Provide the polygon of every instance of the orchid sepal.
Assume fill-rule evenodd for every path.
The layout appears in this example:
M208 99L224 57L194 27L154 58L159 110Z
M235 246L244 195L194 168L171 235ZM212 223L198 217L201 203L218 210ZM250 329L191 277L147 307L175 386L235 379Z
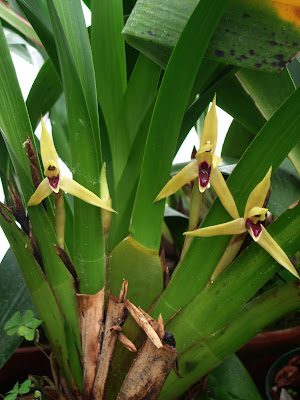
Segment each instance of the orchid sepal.
M244 220L243 218L239 218L222 224L206 227L191 231L185 232L184 231L184 235L192 236L197 237L207 237L223 235L235 235L244 233L247 230L245 226Z
M271 166L262 181L253 189L248 198L245 208L244 217L245 219L249 218L249 214L251 210L255 207L263 207L270 185L270 179L272 171L272 166Z
M211 184L220 200L222 204L226 210L231 216L232 218L237 219L239 218L239 214L234 200L232 195L228 187L222 174L218 168L212 170L210 180Z
M99 207L108 211L116 213L116 211L112 209L109 205L92 192L87 189L75 181L69 178L65 177L61 177L60 184L60 189L86 202L92 205Z
M262 232L257 242L260 246L264 248L274 259L291 273L300 280L300 277L298 273L293 265L290 261L286 254L273 238L263 226L262 227Z
M46 177L39 185L34 193L29 200L27 206L32 206L37 205L40 203L53 192L49 184L48 178Z
M156 202L173 194L183 186L189 182L194 180L197 178L198 174L198 165L197 161L194 161L185 166L183 169L170 180L168 182L157 196L154 202Z

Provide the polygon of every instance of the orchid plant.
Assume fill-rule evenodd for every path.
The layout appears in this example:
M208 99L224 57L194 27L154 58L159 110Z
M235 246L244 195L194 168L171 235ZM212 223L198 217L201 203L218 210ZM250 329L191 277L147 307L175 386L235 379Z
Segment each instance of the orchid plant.
M299 195L300 65L296 55L300 48L299 6L290 1L214 0L189 1L177 0L84 0L91 13L91 25L87 29L80 0L0 0L0 59L0 175L5 197L0 206L0 224L11 246L0 265L0 302L5 305L0 322L3 329L13 315L21 315L26 309L35 312L51 348L52 386L60 399L102 399L159 398L165 400L196 395L199 381L213 370L217 374L232 367L244 378L234 397L260 399L260 393L233 354L268 324L299 308ZM45 60L24 103L10 51L30 59L29 46L34 46ZM172 167L174 157L193 125L199 137L199 146L193 159ZM217 105L233 117L225 138L220 157L217 153ZM1 367L20 343L20 336L5 334L0 333L0 363ZM65 163L73 175L72 179L61 174L60 162ZM211 392L218 393L218 381L209 385ZM51 134L46 127L41 114L52 128ZM40 141L34 134L42 130Z

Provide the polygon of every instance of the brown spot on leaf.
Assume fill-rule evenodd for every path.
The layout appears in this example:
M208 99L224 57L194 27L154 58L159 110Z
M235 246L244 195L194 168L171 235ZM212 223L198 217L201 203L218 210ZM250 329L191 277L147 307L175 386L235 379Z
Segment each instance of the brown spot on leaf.
M285 57L281 54L276 54L278 55L274 55L273 57L278 60L281 60Z
M215 53L216 56L219 57L224 57L225 53L224 55L224 51L220 50L216 50Z
M258 68L259 68L263 65L260 63L255 63L255 67Z
M254 50L250 49L252 50L249 50L249 55L254 56L252 55L256 55L255 54Z
M269 41L269 44L272 46L276 46L277 44L277 42L275 41Z
M235 55L235 50L230 50L230 55L233 56Z
M243 16L243 18L249 18L252 17L248 14L244 13Z

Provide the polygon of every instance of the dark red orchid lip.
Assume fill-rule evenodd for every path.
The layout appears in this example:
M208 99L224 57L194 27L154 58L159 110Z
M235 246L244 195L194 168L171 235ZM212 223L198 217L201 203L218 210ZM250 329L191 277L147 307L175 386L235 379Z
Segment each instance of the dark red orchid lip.
M206 161L203 161L198 167L199 172L198 173L198 178L200 187L205 188L206 188L209 183L210 178L211 168Z
M59 175L53 177L52 178L48 177L49 183L52 188L57 189L59 182Z
M258 221L255 225L254 223L249 217L246 221L246 227L247 229L251 229L251 233L252 232L254 237L257 238L258 238L262 231L262 226L260 221Z

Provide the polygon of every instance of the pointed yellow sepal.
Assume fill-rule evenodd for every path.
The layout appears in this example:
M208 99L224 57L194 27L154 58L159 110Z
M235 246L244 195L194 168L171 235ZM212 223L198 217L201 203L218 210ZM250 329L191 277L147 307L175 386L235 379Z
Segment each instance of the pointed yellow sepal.
M300 279L299 275L295 268L290 261L286 254L272 237L263 226L262 228L262 232L259 239L257 243L262 247L280 264L296 277Z
M158 195L154 201L155 202L156 202L171 195L181 188L183 186L189 182L192 181L197 178L198 174L198 165L197 161L194 161L185 166L182 170L171 179L164 187Z
M52 189L49 185L49 183L47 176L39 185L34 193L29 200L27 206L32 206L37 205L40 203L48 196L52 193Z
M204 148L204 147L208 142L211 144L212 148L212 154L216 153L215 152L216 147L217 143L217 136L218 122L216 108L216 95L215 95L212 102L211 106L206 116L204 123L203 129L201 135L200 144L199 149Z
M203 228L192 231L186 232L185 231L184 235L199 237L207 237L223 235L235 235L243 233L247 230L245 226L244 220L243 218L239 218L229 222L221 224Z
M64 191L90 204L104 209L109 211L112 212L116 213L116 211L114 210L109 206L102 200L92 192L87 189L75 181L69 178L65 177L61 177L60 184L60 188Z
M239 214L234 200L232 195L228 187L222 174L218 168L214 169L212 169L210 179L211 184L216 192L222 204L226 210L231 216L232 218L237 219L239 218Z
M41 131L40 145L42 162L45 170L48 170L50 160L57 169L58 167L58 157L52 138L45 125L43 118L41 118L42 132ZM46 173L45 171L45 174L47 177Z
M272 167L270 167L267 173L263 179L253 190L250 194L248 200L246 204L244 215L245 221L248 217L249 219L249 211L255 207L263 207L264 202L266 198L270 185L270 179L272 171Z

